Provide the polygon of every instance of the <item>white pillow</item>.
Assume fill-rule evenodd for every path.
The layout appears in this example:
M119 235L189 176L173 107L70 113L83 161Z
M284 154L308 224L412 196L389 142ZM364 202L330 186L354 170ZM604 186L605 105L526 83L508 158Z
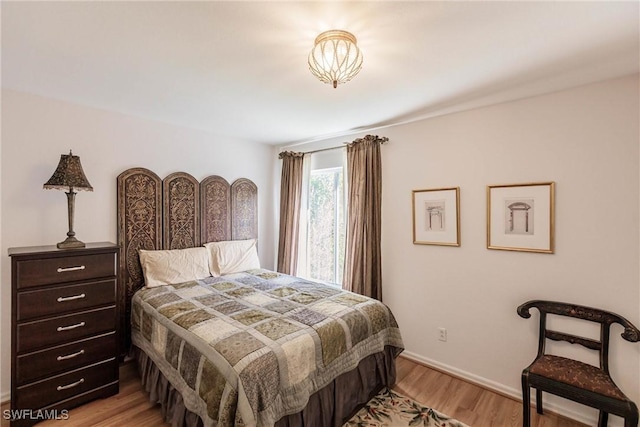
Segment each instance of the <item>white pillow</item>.
M209 253L209 268L212 276L217 277L221 275L230 274L260 268L260 262L258 257L255 238L247 240L226 241L216 242L211 242L204 245Z
M173 250L139 250L140 260L145 280L145 285L150 288L170 284L175 284L204 278L210 276L208 265L208 253L206 249L201 247Z

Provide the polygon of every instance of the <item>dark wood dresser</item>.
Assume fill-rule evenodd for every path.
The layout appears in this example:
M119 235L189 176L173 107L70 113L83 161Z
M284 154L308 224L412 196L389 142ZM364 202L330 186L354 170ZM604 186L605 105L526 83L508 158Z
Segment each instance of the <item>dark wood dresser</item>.
M119 390L117 279L118 263L118 246L112 243L88 243L85 248L60 250L53 246L10 248L12 280L12 337L11 406L13 417L12 426L31 425L46 418L64 417L67 410L91 400L116 394Z

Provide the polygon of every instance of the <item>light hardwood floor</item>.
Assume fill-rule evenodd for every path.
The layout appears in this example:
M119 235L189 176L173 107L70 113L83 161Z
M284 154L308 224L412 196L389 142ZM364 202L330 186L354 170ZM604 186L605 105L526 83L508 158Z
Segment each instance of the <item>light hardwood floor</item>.
M411 398L426 406L433 408L466 424L473 427L522 427L522 402L518 401L417 363L400 356L397 360L397 374L396 383L393 390ZM586 427L582 423L547 412L542 416L537 414L532 407L531 427Z
M397 363L397 381L394 390L419 402L457 419L473 427L514 427L521 426L521 403L404 358L400 356ZM68 420L42 422L37 426L72 427L145 427L168 426L162 419L159 406L150 403L147 394L143 391L135 364L129 363L120 367L120 393L109 398L97 400L70 411ZM550 413L540 417L533 409L532 420L532 427L583 427L585 425ZM0 427L9 427L9 423L3 418ZM2 411L9 408L9 403L2 403Z

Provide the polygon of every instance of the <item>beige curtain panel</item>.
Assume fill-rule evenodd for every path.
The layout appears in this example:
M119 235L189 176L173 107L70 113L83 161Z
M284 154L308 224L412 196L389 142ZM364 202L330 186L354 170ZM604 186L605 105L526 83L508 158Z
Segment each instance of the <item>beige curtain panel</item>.
M376 136L368 135L363 138L356 140L347 146L348 202L347 232L345 258L345 268L343 280L343 288L360 294L382 300L381 265L381 190L382 178L380 145L389 139Z
M302 191L304 153L299 153L286 151L279 154L279 157L282 161L281 187L280 194L280 217L277 271L286 274L295 275L297 270L298 246L298 240Z

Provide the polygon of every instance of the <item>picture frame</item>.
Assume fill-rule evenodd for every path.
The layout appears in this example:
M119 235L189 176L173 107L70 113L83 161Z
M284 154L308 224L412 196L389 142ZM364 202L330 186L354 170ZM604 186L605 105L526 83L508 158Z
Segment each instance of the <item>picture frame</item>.
M555 182L538 182L522 184L496 185L487 186L487 248L492 249L554 254L555 241Z
M413 244L427 245L460 246L460 190L458 186L450 188L412 190Z

